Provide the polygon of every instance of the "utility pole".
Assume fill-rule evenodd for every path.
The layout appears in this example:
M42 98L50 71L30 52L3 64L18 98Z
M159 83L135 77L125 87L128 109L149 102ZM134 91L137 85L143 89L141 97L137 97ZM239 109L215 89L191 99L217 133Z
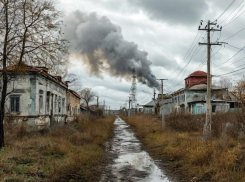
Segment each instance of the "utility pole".
M153 97L155 101L155 99L156 91L154 87L154 89L153 92L154 90Z
M200 43L199 41L199 45L207 45L207 91L206 110L206 120L205 122L203 131L204 139L207 140L211 138L211 122L212 124L211 115L211 93L211 75L210 71L211 55L211 46L214 45L222 45L222 43L220 42L211 43L210 38L210 32L213 31L221 31L222 29L222 25L219 29L219 25L217 26L218 30L213 27L210 26L215 26L217 25L216 21L211 23L209 19L208 23L205 28L201 28L203 20L202 22L202 19L198 30L208 31L207 32L207 43Z
M165 80L169 80L167 79L156 79L161 81L161 96L162 106L162 127L164 127L165 123L165 115L164 117L165 114L163 112L164 112L163 105L163 81Z
M129 97L129 109L128 116L130 116L130 106L132 99L131 101L131 97Z
M109 107L109 111L108 115L110 115L110 105Z
M104 117L106 115L105 110L105 101L104 99L104 104L103 108L104 112Z
M154 114L157 114L156 99L155 97L156 95L156 89L154 87L153 91L153 95L154 109Z
M97 108L99 108L99 96L97 94Z

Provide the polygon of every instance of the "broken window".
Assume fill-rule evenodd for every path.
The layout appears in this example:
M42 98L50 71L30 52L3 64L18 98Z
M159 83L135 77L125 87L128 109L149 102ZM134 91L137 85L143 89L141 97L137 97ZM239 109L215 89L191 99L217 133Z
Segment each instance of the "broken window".
M216 105L212 105L212 111L213 113L216 112Z
M46 109L48 114L49 114L50 102L50 92L47 92L46 103Z
M18 113L19 112L20 104L20 96L11 96L10 99L10 106L11 112L15 112Z
M55 99L54 108L55 113L57 113L57 95L55 95Z
M62 114L65 114L65 99L63 97L62 102Z
M58 113L61 113L61 97L59 97L58 102Z

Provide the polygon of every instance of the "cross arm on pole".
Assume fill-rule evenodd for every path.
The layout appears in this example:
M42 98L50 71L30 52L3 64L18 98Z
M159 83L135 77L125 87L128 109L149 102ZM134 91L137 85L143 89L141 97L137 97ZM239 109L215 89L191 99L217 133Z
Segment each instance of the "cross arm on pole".
M222 45L222 43L203 43L199 42L199 45Z
M221 31L221 29L211 29L213 28L209 29L210 32L211 31ZM208 31L208 29L203 28L205 29L202 28L199 28L198 30Z

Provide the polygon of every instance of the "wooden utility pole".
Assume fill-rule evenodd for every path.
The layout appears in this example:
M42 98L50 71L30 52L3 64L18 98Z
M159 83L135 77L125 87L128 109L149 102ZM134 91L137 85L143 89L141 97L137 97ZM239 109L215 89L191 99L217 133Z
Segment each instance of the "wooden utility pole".
M163 105L163 81L165 80L169 80L167 79L156 79L161 81L161 94L162 108L162 127L164 127L165 123L165 119Z
M99 108L99 96L97 94L96 98L97 96L97 108Z
M104 117L106 115L105 108L105 101L104 99L104 104L103 108L104 112Z
M210 38L210 32L213 31L221 31L222 29L222 27L219 28L219 24L217 27L220 29L216 29L210 26L212 25L214 26L218 24L215 22L210 22L210 20L209 19L208 23L205 28L201 28L202 22L204 21L201 21L201 25L199 26L199 30L202 30L207 31L207 43L200 43L199 41L199 45L207 45L207 91L206 110L206 119L203 130L203 135L205 140L207 140L211 138L211 122L212 124L211 116L212 112L211 101L211 75L210 71L211 55L211 46L214 45L223 45L219 42L211 43Z
M153 95L154 101L155 99L156 91L154 87L154 91Z

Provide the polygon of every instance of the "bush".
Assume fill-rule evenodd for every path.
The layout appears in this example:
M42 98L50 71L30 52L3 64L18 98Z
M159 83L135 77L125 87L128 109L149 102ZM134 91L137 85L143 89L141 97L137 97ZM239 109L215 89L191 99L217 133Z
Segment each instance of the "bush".
M216 138L222 137L222 136L226 135L230 137L237 138L238 138L239 132L242 128L242 127L245 123L244 114L239 112L240 113L218 113L214 115L212 115L212 126L211 124L212 131L212 136ZM205 124L206 116L205 114L200 115L182 114L169 114L171 115L166 115L165 119L166 123L166 128L177 131L182 132L202 132L204 124Z

